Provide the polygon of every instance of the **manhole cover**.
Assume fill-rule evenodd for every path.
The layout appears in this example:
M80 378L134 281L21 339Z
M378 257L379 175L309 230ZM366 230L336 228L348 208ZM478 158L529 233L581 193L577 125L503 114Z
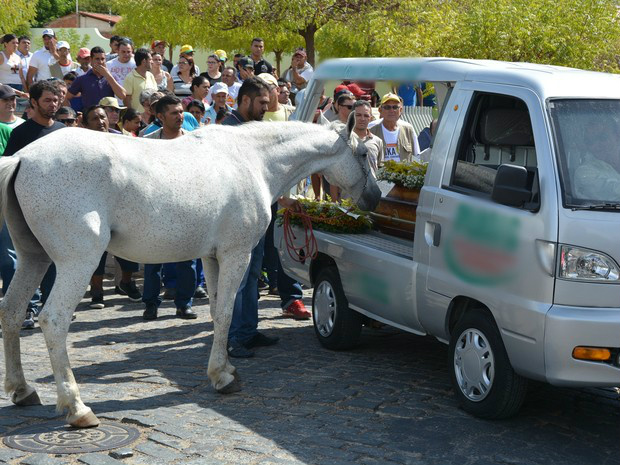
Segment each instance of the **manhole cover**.
M98 428L80 429L73 428L59 421L53 421L21 428L11 432L2 440L6 446L28 452L55 454L72 454L85 453L118 448L129 445L137 439L140 433L136 428L119 424L102 422Z

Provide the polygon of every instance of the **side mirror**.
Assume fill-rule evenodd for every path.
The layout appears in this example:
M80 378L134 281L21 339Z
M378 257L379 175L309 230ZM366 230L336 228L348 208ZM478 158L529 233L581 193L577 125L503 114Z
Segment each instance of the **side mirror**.
M503 164L499 166L496 174L491 197L493 201L505 205L517 207L522 207L524 203L530 201L532 196L532 191L527 187L528 173L526 168L522 166L511 165L507 164Z

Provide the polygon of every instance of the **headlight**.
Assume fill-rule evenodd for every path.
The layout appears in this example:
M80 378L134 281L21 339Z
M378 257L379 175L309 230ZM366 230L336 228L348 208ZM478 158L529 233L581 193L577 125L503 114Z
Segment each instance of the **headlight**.
M566 279L606 282L613 281L619 281L620 275L620 269L614 260L610 257L602 253L591 250L565 245L561 245L559 277Z

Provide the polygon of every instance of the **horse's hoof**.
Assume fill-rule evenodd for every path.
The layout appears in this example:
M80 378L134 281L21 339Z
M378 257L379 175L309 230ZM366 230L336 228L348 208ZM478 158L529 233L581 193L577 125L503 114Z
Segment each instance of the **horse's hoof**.
M27 406L42 405L41 401L36 391L34 389L31 393L22 399L17 400L15 392L12 397L12 401L15 405L20 406Z
M237 375L235 375L234 379L230 383L219 389L216 389L217 392L221 394L230 394L241 391L242 387Z
M79 428L90 428L99 426L100 422L93 412L89 410L89 412L79 417L75 417L70 415L67 419L69 423L72 427Z

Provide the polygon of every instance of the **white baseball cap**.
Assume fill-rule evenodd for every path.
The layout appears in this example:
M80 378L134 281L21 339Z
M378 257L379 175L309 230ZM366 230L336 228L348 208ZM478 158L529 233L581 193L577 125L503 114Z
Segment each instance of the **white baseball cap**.
M225 83L221 82L216 82L211 88L210 92L211 96L215 95L216 94L224 92L224 93L228 94L229 92L228 86Z
M66 41L59 41L56 46L57 49L65 48L70 49L70 46L68 42Z
M48 28L43 30L41 35L43 36L48 35L54 37L55 37L55 33L54 33L53 29Z

